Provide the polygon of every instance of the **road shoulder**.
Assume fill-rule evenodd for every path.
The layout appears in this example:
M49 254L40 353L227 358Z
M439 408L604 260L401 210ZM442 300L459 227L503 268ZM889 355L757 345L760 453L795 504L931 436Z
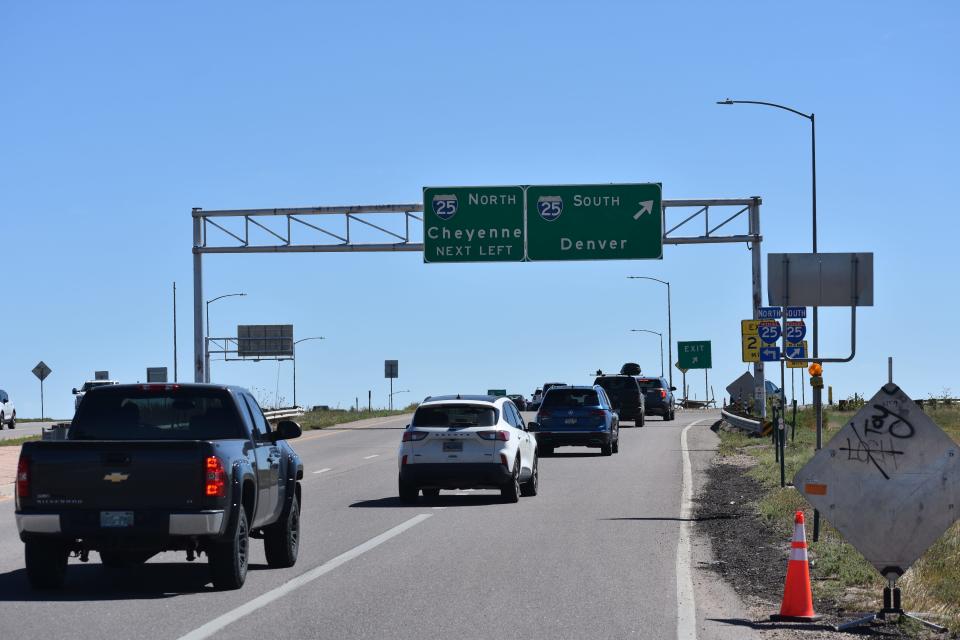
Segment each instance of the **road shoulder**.
M748 608L728 583L712 569L720 559L715 557L709 537L698 527L692 527L691 555L690 559L697 613L697 635L700 640L736 640L761 637L749 625L738 622L750 620ZM707 472L713 463L719 443L719 438L710 428L713 424L708 420L689 430L687 437L687 451L692 469L694 501L702 494L708 479Z

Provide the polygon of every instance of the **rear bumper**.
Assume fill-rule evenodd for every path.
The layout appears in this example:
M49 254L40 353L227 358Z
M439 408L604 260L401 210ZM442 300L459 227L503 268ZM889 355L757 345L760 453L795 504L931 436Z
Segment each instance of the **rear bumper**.
M498 463L416 463L400 466L400 480L420 488L454 489L483 488L498 489L509 483L513 479L508 467Z
M646 407L646 415L652 415L665 416L669 414L670 410L669 406L663 402L659 402L655 403L648 403Z
M219 536L225 527L225 514L223 510L183 513L134 512L134 525L126 528L108 528L99 526L100 511L84 510L57 514L33 513L16 513L16 519L18 530L22 537L33 534L58 534L65 537L90 538L108 538L112 539L173 536Z
M537 444L541 447L576 446L597 447L601 447L612 443L613 438L610 432L605 431L579 432L552 432L547 431L536 433Z

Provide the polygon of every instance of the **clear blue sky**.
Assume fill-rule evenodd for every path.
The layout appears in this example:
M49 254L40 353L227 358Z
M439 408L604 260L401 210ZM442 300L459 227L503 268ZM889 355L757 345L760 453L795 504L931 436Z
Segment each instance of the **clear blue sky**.
M665 199L762 196L763 252L810 250L809 124L799 117L763 107L714 105L723 97L777 101L817 115L820 251L874 251L877 306L862 310L857 359L826 370L837 397L872 392L886 379L886 356L896 357L896 380L914 397L960 389L952 332L959 311L956 250L960 229L956 212L960 99L957 4L946 2L811 2L801 8L766 2L716 3L421 2L411 3L66 2L4 3L0 11L0 124L0 258L3 300L0 387L10 391L22 417L39 415L39 385L29 370L42 358L54 369L46 385L47 415L71 416L71 389L103 368L122 381L144 380L146 366L172 366L171 282L179 283L180 379L191 378L191 206L213 209L418 201L422 185L662 182ZM212 305L213 334L232 333L238 323L294 323L297 337L324 335L328 340L301 344L297 383L300 402L346 406L372 389L374 404L386 405L383 359L399 358L403 403L431 394L503 388L528 394L545 380L588 381L596 368L615 369L628 359L658 373L658 340L629 328L667 329L663 290L654 283L626 280L628 274L655 276L673 282L674 339L712 339L715 367L709 376L717 394L740 372L739 320L750 315L750 259L745 246L666 247L662 261L425 266L417 254L211 256L206 261L206 297L242 290L249 294ZM290 363L214 363L214 380L255 387L262 397L291 396ZM831 355L849 351L847 315L824 313L822 351ZM703 377L691 376L692 391L703 398Z

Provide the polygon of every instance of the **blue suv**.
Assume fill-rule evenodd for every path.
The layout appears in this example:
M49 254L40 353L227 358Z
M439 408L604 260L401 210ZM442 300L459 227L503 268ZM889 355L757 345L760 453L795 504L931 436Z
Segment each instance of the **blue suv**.
M557 446L571 446L599 447L603 455L608 456L619 451L619 418L603 388L598 385L588 386L561 386L551 387L544 397L534 422L528 426L536 435L540 456L551 455Z

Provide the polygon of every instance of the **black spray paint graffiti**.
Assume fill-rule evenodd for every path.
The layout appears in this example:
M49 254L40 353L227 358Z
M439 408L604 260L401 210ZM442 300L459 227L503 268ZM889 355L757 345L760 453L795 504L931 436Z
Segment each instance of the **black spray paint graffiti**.
M864 463L871 463L878 469L885 479L889 480L888 465L892 463L895 471L897 467L897 456L904 455L905 451L895 450L894 439L905 440L912 438L916 432L914 426L905 418L880 405L872 405L877 413L864 420L862 437L858 431L855 424L851 422L850 427L857 439L856 444L847 437L847 446L838 450L848 452L848 460ZM874 434L880 435L880 439L869 438ZM885 434L891 436L885 442L882 438ZM894 421L888 423L890 417Z

